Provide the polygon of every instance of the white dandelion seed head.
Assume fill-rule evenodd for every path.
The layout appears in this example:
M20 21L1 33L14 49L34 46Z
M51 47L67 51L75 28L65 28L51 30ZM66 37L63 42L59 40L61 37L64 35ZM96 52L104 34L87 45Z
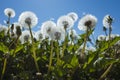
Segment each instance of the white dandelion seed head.
M7 17L11 17L11 18L15 17L15 11L14 10L10 8L6 8L4 11L4 13Z
M105 41L106 40L106 36L104 35L99 35L98 37L98 41Z
M69 30L68 34L69 32L69 36L73 36L71 37L76 40L78 37L78 33L77 35L76 30L72 29L73 30Z
M0 24L0 32L2 32L3 30L4 34L4 35L8 35L7 34L8 29L7 26Z
M71 17L74 22L76 22L78 18L78 16L75 12L71 12L67 14L70 18Z
M31 42L31 39L30 32L27 30L23 31L22 30L22 34L19 39L20 39L21 44L23 44L27 42ZM32 33L33 33L33 32L32 31ZM34 36L34 35L33 34L33 36Z
M106 28L112 27L110 26L111 24L113 19L110 15L106 15L103 19L103 26Z
M83 16L80 20L78 24L78 26L79 30L86 31L88 29L93 29L95 26L97 22L97 18L94 16L90 14L86 14L88 15Z
M64 40L65 34L64 30L61 29L61 27L56 27L52 28L52 31L50 35L49 35L51 39L56 40Z
M28 28L29 28L29 25L31 28L37 25L38 21L38 19L36 15L34 15L36 14L30 11L26 11L22 13L21 14L19 17L18 21L23 27Z
M72 26L73 28L74 22L75 21L71 20L73 19L68 16L62 16L58 18L60 19L57 20L57 26L65 27L63 28L66 29L70 29Z
M49 36L52 32L53 27L57 27L56 26L55 22L51 21L47 21L43 23L41 27L42 34L46 37L50 37Z
M35 37L37 41L43 40L44 38L42 33L39 29L39 31L35 32Z

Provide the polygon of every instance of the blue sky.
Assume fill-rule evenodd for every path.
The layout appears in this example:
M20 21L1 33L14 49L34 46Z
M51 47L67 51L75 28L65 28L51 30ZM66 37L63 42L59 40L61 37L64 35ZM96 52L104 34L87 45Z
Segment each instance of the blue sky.
M102 30L102 21L103 17L107 14L110 14L115 20L113 24L113 31L112 33L120 34L120 25L119 27L120 21L120 10L119 6L120 0L0 0L0 23L4 25L3 20L6 20L7 18L4 14L4 9L10 7L8 8L13 8L15 10L16 14L15 18L12 19L12 22L14 22L18 21L18 18L20 14L24 11L32 11L36 14L39 19L39 23L37 25L34 29L34 30L38 30L41 25L44 21L51 20L49 19L54 18L55 23L59 17L63 15L65 15L70 12L76 12L78 14L79 18L77 22L75 23L74 28L75 29L76 29L78 34L79 34L83 31L79 31L77 27L79 19L83 16L83 13L90 14L92 14L98 18L98 22L96 26L95 33L96 36L105 33Z

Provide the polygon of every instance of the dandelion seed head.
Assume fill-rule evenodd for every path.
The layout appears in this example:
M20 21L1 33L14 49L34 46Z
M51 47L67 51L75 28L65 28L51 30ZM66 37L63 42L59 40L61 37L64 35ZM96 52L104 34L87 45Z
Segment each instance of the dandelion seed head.
M104 35L99 35L98 37L98 41L102 41L106 40L106 36Z
M73 19L68 16L61 16L57 21L57 26L60 26L65 28L66 29L70 29L72 26L73 28L74 22L75 21L71 20Z
M8 17L12 17L11 18L15 17L15 11L11 8L7 8L4 10L4 14Z
M77 35L76 30L72 29L73 30L69 30L69 32L68 32L70 37L71 37L75 40L79 39L78 38L78 33Z
M79 30L86 31L88 29L93 29L95 26L97 22L97 18L94 16L90 14L86 14L88 15L83 16L80 20L78 24L78 28Z
M74 22L76 22L78 18L78 16L75 12L71 12L67 14L70 18L71 17Z
M49 35L51 39L56 40L63 40L64 38L64 34L65 36L63 29L62 31L61 27L54 27L52 30L51 34Z
M23 27L28 28L29 28L29 25L31 28L37 25L38 21L38 19L36 15L34 15L36 14L30 11L26 11L22 13L21 14L19 17L18 21Z
M42 34L46 37L47 36L48 37L52 32L53 27L56 27L56 24L52 21L47 21L43 23L41 27Z
M36 32L35 35L36 40L39 41L43 39L44 39L42 32L40 30Z
M22 34L19 39L20 39L21 44L23 44L27 42L31 42L31 39L30 32L27 30L23 31L22 30ZM34 37L34 33L32 31L33 35Z
M110 15L106 15L103 19L103 25L106 29L107 28L111 27L112 21L113 23L113 19Z

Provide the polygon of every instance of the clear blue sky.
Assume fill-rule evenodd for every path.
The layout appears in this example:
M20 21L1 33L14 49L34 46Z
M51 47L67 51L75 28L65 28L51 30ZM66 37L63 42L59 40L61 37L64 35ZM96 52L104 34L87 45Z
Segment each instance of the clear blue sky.
M78 14L79 18L80 19L83 15L83 13L89 13L94 15L98 18L98 22L96 27L95 32L96 35L103 34L105 34L102 31L102 21L103 17L107 14L109 14L115 18L115 20L113 24L113 32L111 33L115 33L120 34L120 7L119 9L120 4L120 0L0 0L0 23L3 24L3 20L5 20L7 19L5 15L4 14L4 9L10 7L8 8L12 8L16 11L16 15L15 18L12 19L12 22L16 22L17 21L20 14L21 13L24 11L33 11L38 16L39 20L38 26L33 29L38 31L39 27L37 27L42 25L40 24L43 23L43 22L51 19L52 18L56 19L54 21L56 22L57 19L61 16L66 14L70 12L76 12ZM83 31L79 31L77 27L79 19L75 24L74 29L78 30L77 31L77 33L81 33Z

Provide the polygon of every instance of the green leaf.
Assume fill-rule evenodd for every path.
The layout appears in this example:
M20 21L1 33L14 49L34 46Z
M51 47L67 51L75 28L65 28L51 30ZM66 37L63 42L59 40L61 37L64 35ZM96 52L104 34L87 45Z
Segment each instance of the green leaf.
M99 66L101 68L107 66L111 64L119 61L118 59L109 58L105 58L101 57L102 58L99 58L95 61L94 66L98 68Z
M23 49L23 45L19 45L19 47L18 45L15 51L15 53L16 53Z
M2 43L0 43L0 51L4 52L5 53L9 52L9 50L7 46L6 46Z
M114 38L114 39L110 41L110 44L109 41L104 41L100 43L101 45L101 47L99 49L100 52L102 52L112 46L118 41L120 40L120 37L118 37Z
M74 67L78 66L79 64L77 56L73 56L70 64Z

